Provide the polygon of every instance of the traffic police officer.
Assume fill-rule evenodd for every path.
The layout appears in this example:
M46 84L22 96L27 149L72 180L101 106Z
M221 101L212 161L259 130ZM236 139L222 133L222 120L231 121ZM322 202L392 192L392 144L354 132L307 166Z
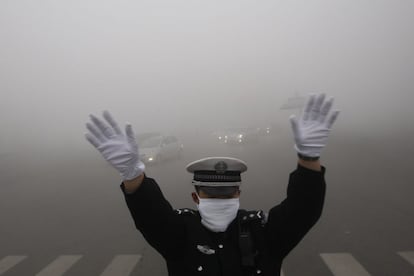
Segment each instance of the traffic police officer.
M197 275L222 276L280 275L282 261L317 221L321 215L325 193L324 167L320 165L319 157L326 143L330 130L340 111L330 112L334 98L326 100L324 94L310 96L302 115L299 119L294 116L290 118L298 159L297 167L290 175L287 191L287 197L279 204L270 209L267 215L261 211L247 211L239 209L241 174L248 169L244 161L227 157L211 157L199 160L189 164L186 170L194 174L193 181L196 191L191 194L199 210L183 209L174 209L164 197L157 183L144 173L145 166L139 159L139 151L131 125L127 124L124 133L107 110L103 114L106 122L91 114L91 122L86 125L89 131L86 135L87 139L120 174L123 180L121 187L131 214L137 228L148 242L152 246L165 258L170 276L193 276Z

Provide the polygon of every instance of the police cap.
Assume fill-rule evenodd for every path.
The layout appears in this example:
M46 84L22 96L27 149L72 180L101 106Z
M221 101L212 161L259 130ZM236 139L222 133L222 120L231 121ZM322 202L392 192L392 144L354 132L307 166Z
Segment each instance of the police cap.
M247 166L245 162L239 159L228 157L208 157L192 162L186 166L186 170L191 173L193 173L193 177L192 184L212 196L221 196L232 195L238 190L241 183L241 173L247 171Z

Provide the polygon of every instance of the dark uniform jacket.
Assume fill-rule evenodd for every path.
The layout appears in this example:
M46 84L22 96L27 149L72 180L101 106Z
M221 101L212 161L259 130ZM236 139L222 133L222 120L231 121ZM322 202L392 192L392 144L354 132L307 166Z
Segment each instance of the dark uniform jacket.
M283 259L299 242L320 217L324 201L325 191L324 168L319 172L313 171L298 165L297 169L290 174L286 199L271 209L266 217L262 211L249 211L239 210L238 216L223 233L211 232L201 224L201 218L198 212L190 209L182 209L174 210L165 198L156 182L151 178L145 177L139 189L132 194L124 193L127 205L137 228L148 242L152 246L166 259L169 276L241 276L254 275L279 276ZM246 256L240 252L246 250L241 241L240 232L246 233L246 228L250 234L248 254L253 255L254 263L248 266L243 265L243 260Z

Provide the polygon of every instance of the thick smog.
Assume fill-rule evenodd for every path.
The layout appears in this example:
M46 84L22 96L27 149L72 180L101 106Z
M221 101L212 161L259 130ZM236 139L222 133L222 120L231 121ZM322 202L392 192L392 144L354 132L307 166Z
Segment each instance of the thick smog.
M225 264L240 264L244 275L316 275L321 276L414 275L414 218L412 161L414 132L413 119L414 58L413 3L408 1L351 2L347 1L226 1L195 2L186 0L170 1L22 1L0 2L0 181L0 275L74 276L83 275L123 276L132 275L177 275L177 271L186 271L187 275L235 275ZM216 199L230 203L230 199L212 195L204 198L197 187L214 192L220 186L237 188L237 205L262 223L265 250L257 249L252 264L246 265L242 245L236 255L228 253L227 232L208 228L201 203ZM172 227L200 215L197 230L224 241L208 243L190 230L184 237ZM311 224L309 218L297 219L294 208L315 209L320 204L321 212ZM188 242L188 236L196 239L193 249L200 257L186 251L184 243L172 243L179 237ZM295 235L300 236L285 250L280 249ZM290 208L290 194L302 201ZM139 188L131 190L129 183L140 179ZM163 216L175 212L173 223ZM262 254L282 253L261 260ZM313 125L304 122L309 112ZM161 212L155 206L162 205L169 211ZM232 229L231 218L224 229ZM295 227L283 228L294 220ZM240 236L234 244L243 244ZM290 115L296 115L296 126Z

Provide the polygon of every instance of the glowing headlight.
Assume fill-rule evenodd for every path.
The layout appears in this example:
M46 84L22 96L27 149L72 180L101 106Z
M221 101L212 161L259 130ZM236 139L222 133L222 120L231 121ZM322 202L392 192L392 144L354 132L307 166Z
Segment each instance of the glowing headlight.
M149 161L151 162L155 159L153 157L149 157L148 160Z
M238 136L239 139L243 138L243 135L241 134L239 135Z
M229 137L227 135L223 137L226 139Z
M220 140L223 138L220 136L217 138Z
M240 144L242 141L242 139L237 140L239 141Z

